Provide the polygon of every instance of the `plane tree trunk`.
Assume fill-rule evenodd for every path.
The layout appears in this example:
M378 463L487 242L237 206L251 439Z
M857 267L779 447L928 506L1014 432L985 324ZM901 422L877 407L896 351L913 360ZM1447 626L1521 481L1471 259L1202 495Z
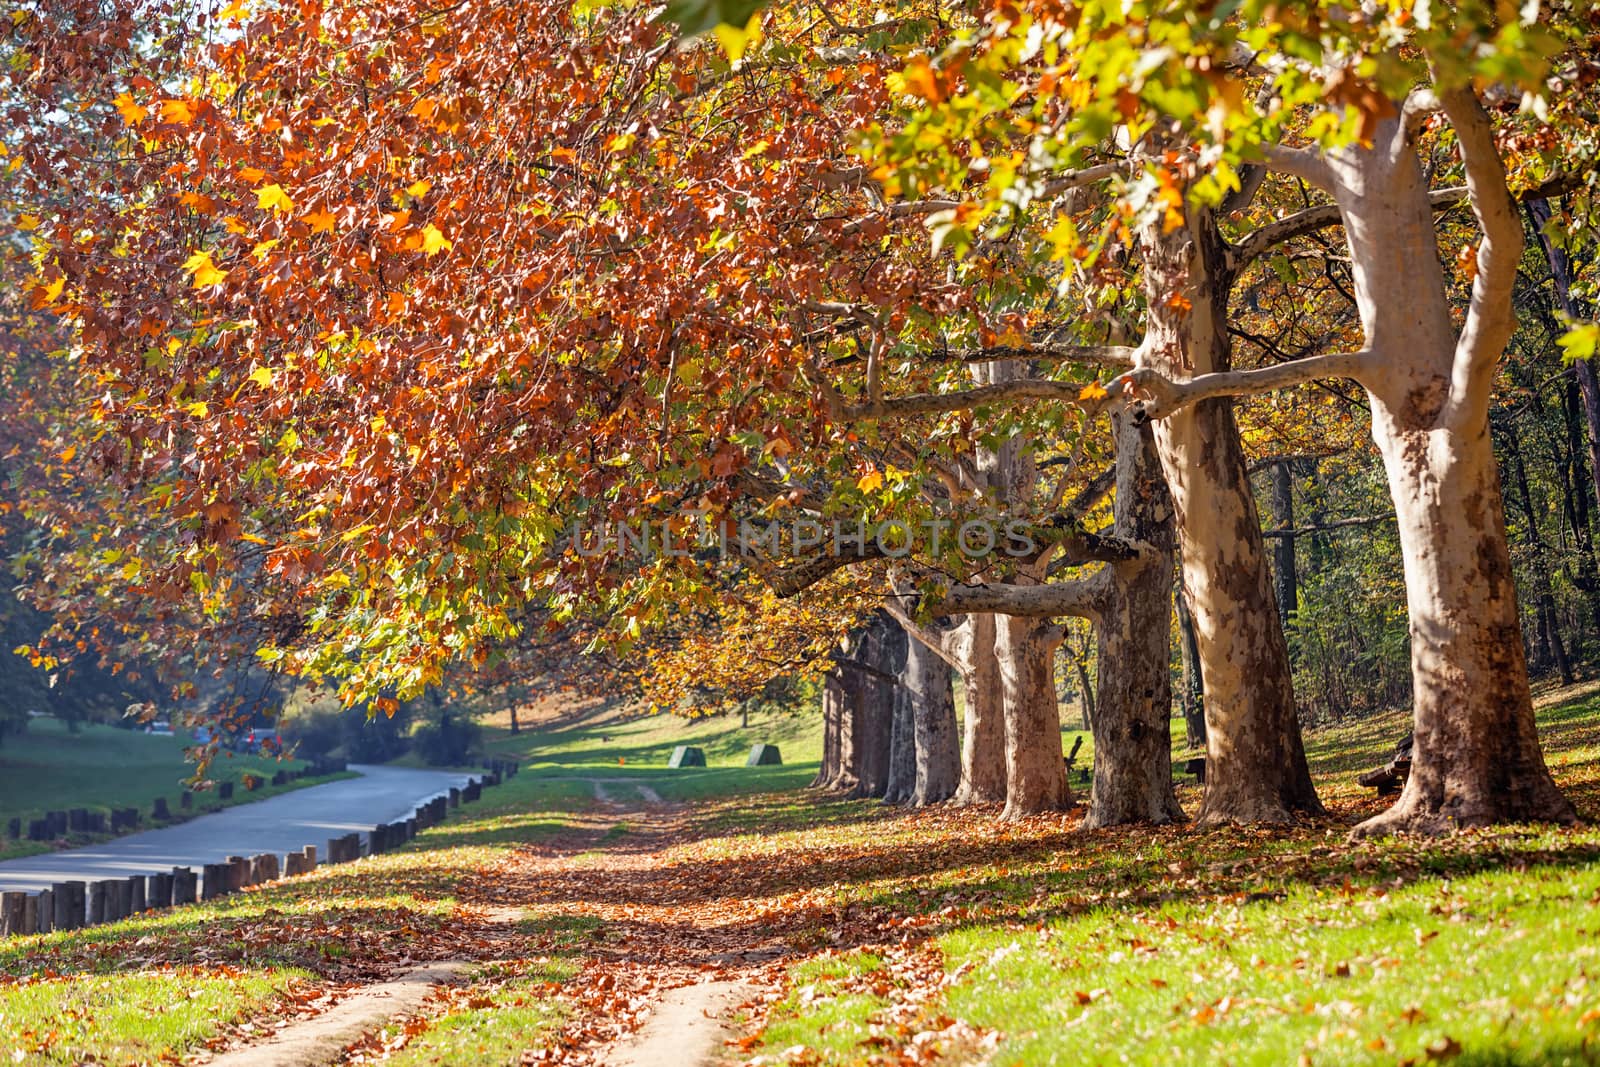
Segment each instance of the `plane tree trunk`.
M1371 361L1359 377L1371 401L1373 434L1382 455L1398 517L1408 596L1415 698L1415 737L1411 775L1395 807L1357 828L1365 836L1404 830L1434 833L1509 821L1575 821L1575 811L1557 789L1542 758L1532 707L1498 473L1489 433L1488 406L1498 362L1516 324L1512 293L1523 242L1521 220L1509 192L1488 116L1470 89L1453 89L1437 94L1462 146L1471 205L1483 234L1466 322L1460 332L1453 327L1426 182L1407 121L1387 119L1370 147L1354 146L1329 153L1319 177L1340 207L1352 258L1357 300Z
M1185 597L1190 608L1203 685L1207 747L1206 785L1197 823L1288 823L1296 814L1322 812L1311 781L1297 719L1289 656L1280 621L1231 397L1219 394L1182 407L1157 421L1154 434L1176 510ZM1208 210L1193 207L1183 225L1167 233L1159 220L1142 234L1148 304L1147 335L1136 366L1174 382L1231 369L1231 347L1225 324L1232 279L1227 270L1222 239Z
M1150 426L1134 427L1130 416L1120 416L1118 422L1116 528L1121 536L1147 544L1149 552L1138 560L1114 565L1098 608L1097 649L1099 668L1093 720L1094 774L1084 827L1091 828L1130 823L1167 823L1184 818L1173 788L1171 768L1169 645L1174 542L1171 503Z

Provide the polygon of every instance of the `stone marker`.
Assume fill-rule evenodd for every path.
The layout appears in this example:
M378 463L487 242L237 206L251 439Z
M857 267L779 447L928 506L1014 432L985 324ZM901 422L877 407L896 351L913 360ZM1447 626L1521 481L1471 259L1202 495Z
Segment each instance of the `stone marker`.
M675 748L669 760L669 767L675 769L687 767L706 767L706 761L703 749L693 746L682 745Z
M777 746L769 744L758 743L753 745L746 762L746 767L777 765L782 763L780 752Z

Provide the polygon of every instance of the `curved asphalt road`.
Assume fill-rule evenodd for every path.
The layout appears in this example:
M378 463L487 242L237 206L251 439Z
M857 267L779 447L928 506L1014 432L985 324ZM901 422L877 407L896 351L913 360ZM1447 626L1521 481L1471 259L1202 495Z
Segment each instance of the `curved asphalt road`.
M0 862L0 890L36 892L58 881L99 879L168 872L173 866L201 867L232 855L283 854L310 844L317 847L319 861L325 860L328 839L410 816L419 804L468 782L467 774L380 766L351 765L362 776L302 789L253 803L240 805L171 826L122 837L97 845Z

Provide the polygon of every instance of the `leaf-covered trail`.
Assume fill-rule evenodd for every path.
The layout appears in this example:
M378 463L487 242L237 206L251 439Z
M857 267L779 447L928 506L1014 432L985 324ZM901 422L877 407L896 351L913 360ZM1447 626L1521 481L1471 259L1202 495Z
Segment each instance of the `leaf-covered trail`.
M570 819L574 829L509 854L472 892L473 903L520 910L535 924L596 920L582 949L582 971L570 986L576 1011L549 1046L526 1057L532 1063L692 1067L722 1061L727 1016L766 998L778 985L789 948L779 930L763 928L761 901L725 898L697 877L693 866L668 855L696 838L691 810L643 795L647 807L625 807L605 793L605 809ZM596 792L621 783L594 781Z

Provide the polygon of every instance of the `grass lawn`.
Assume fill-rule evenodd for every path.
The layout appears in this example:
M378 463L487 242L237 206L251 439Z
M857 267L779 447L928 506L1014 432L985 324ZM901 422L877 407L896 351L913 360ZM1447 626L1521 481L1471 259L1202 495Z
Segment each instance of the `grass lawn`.
M0 833L11 818L21 818L25 834L28 821L49 811L73 808L108 811L113 807L138 807L148 827L153 800L165 796L173 815L182 815L178 800L195 768L184 757L187 738L158 736L101 725L87 725L73 735L59 719L47 717L31 720L27 733L7 738L0 750ZM223 753L210 766L207 777L216 782L239 782L247 772L268 779L279 770L293 770L305 766L305 762ZM194 814L247 802L332 779L308 778L277 787L264 784L252 793L238 787L232 800L223 801L214 790L196 796ZM51 845L0 838L0 859L47 851ZM105 839L105 835L75 835L72 844Z
M745 1009L737 1057L780 1063L1110 1064L1600 1063L1600 922L1600 831L1511 828L1435 841L1346 844L1348 827L1383 804L1353 778L1380 761L1407 724L1399 714L1309 733L1307 748L1330 817L1276 830L1145 828L1082 832L1081 810L1000 825L991 810L939 808L910 812L796 790L815 771L816 718L737 724L737 720L618 719L494 737L495 750L531 765L402 850L202 905L89 930L0 942L0 1051L34 1063L159 1062L225 1046L307 1010L317 997L427 961L472 961L471 977L353 1047L352 1062L514 1064L526 1053L596 1055L662 990L709 973L746 975L770 991ZM1600 695L1590 689L1543 702L1539 712L1550 764L1585 816L1600 816ZM786 767L740 767L747 744L771 738L800 758ZM707 748L713 767L674 772L663 765L672 745L688 740ZM188 976L193 996L170 998L174 976ZM1199 790L1184 784L1179 796L1192 811Z

